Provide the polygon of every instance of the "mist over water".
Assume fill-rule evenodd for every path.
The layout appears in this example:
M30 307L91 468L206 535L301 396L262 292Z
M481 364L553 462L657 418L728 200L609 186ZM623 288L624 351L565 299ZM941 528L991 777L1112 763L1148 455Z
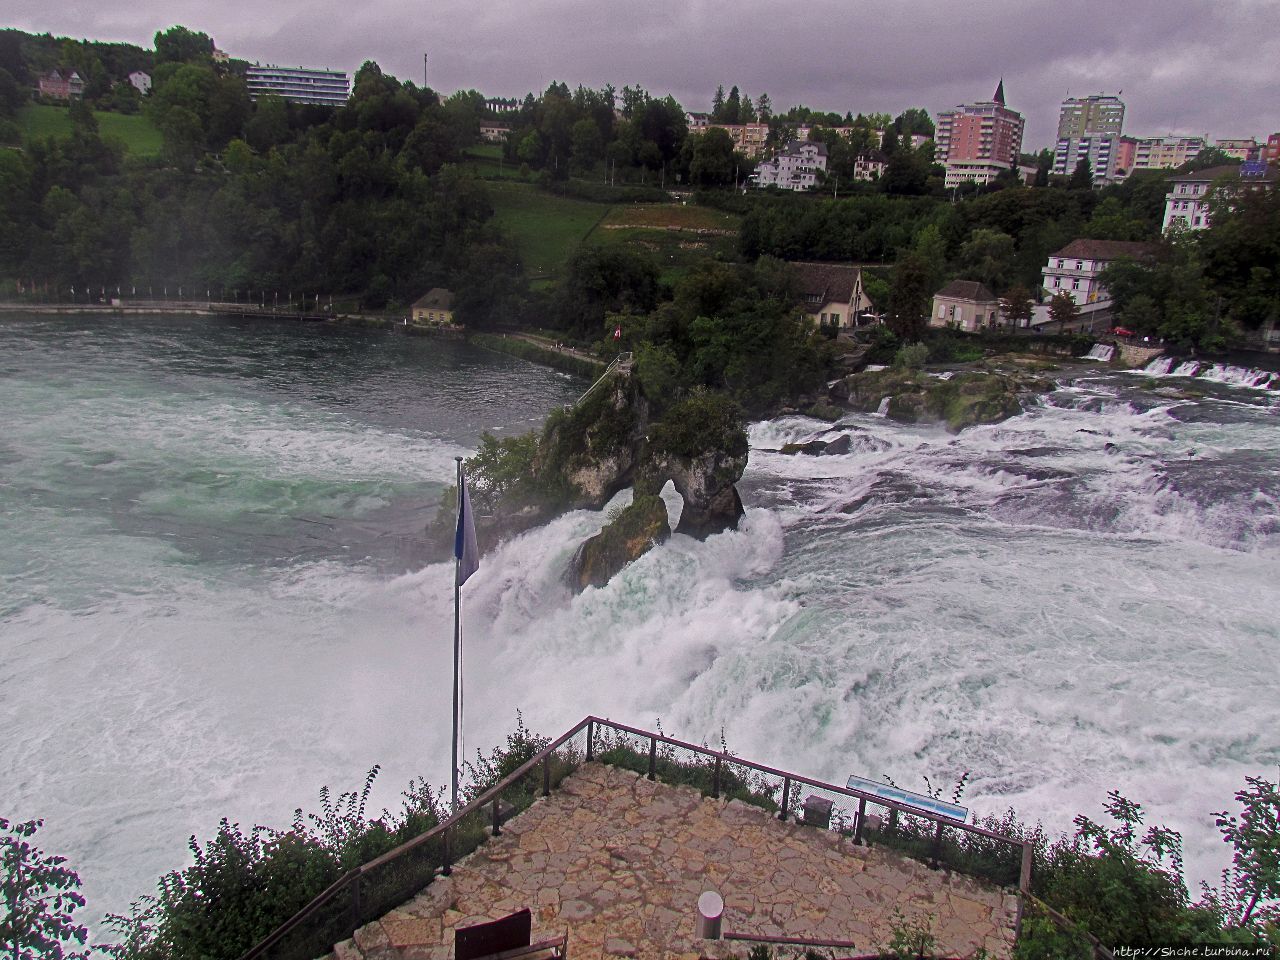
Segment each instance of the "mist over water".
M561 577L578 543L602 525L605 514L579 510L500 547L465 588L467 747L488 749L510 730L518 707L535 730L555 735L590 712L716 744L722 732L735 753L839 782L852 772L914 786L973 772L968 800L978 812L1017 811L1061 831L1116 787L1186 834L1194 875L1209 878L1225 861L1211 821L1248 774L1273 773L1280 756L1275 660L1280 646L1280 441L1273 393L1224 378L1198 383L1203 400L1142 388L1143 376L1089 372L1011 421L954 436L859 414L834 427L800 417L753 425L742 528L700 542L677 535L602 588L571 596ZM383 764L376 804L392 807L411 776L447 782L452 567L423 562L419 534L454 463L487 430L523 431L582 385L545 369L457 345L361 331L201 320L28 320L0 325L0 502L7 534L0 546L1 812L45 819L44 846L69 856L84 877L92 911L120 910L186 859L186 836L212 836L219 818L286 826L296 805L314 808L317 788L354 789L373 763ZM848 456L792 457L774 452L783 442L844 434L853 440Z

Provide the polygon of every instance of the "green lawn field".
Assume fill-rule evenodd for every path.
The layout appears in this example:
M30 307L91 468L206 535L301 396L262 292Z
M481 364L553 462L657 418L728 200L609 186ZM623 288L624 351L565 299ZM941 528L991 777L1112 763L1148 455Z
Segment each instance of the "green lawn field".
M131 115L95 111L94 115L98 122L100 135L121 140L130 154L138 156L153 156L159 154L162 143L161 134L147 118L141 114ZM18 122L27 140L50 136L61 137L71 133L71 121L66 108L41 104L31 104L23 109L18 116Z
M486 184L495 209L495 222L515 240L521 252L524 273L531 278L559 276L575 248L613 208L609 205L557 197L530 184L511 182L497 182Z

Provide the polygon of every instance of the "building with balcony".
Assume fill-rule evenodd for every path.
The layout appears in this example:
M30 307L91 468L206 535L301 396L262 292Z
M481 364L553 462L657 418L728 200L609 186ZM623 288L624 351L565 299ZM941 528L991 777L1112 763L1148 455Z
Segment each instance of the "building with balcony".
M731 124L721 124L708 122L708 129L713 127L725 130L729 135L734 144L734 149L749 158L755 159L764 155L766 143L769 133L769 125L765 123Z
M1136 144L1132 169L1170 169L1178 167L1197 156L1207 145L1204 137L1154 137L1156 138L1139 138Z
M827 170L828 152L825 143L811 141L792 142L772 160L760 162L752 179L758 187L776 186L783 190L800 191L809 190L817 185L819 175Z
M959 105L954 110L939 113L935 136L937 162L948 166L948 179L958 183L963 174L972 173L975 178L987 177L986 169L995 168L1011 169L1017 165L1025 124L1023 117L1006 106L1002 80L991 101ZM986 179L972 179L967 182L989 182L997 173ZM971 162L973 166L960 166Z
M1043 290L1050 296L1065 292L1079 305L1107 302L1110 298L1100 280L1101 273L1115 261L1123 259L1142 260L1149 258L1153 253L1152 245L1139 242L1078 239L1051 255L1043 272Z
M77 72L73 70L63 71L55 69L42 76L38 80L38 92L40 96L63 100L79 99L83 97L84 89L84 81Z
M281 67L255 64L247 69L245 78L250 97L255 101L264 96L277 96L294 103L339 106L345 105L350 95L349 81L345 72L323 69Z
M1121 178L1132 163L1132 157L1122 157L1122 130L1125 111L1125 104L1116 96L1094 95L1081 98L1069 98L1062 103L1052 173L1058 176L1070 176L1081 161L1087 162L1091 168L1094 184L1099 186ZM1121 159L1129 160L1129 165L1122 165Z
M1262 161L1248 161L1239 165L1224 165L1170 178L1162 227L1163 232L1174 230L1201 230L1210 226L1211 205L1224 197L1228 200L1246 190L1274 190L1280 175L1280 168Z
M1262 148L1255 138L1242 138L1240 139L1219 139L1214 142L1214 147L1220 150L1229 157L1243 161L1263 159L1261 155Z
M865 181L877 180L884 175L888 164L887 157L877 150L854 159L854 180Z
M1119 136L1122 132L1126 105L1117 96L1101 95L1092 95L1080 98L1067 98L1061 105L1057 137L1059 141L1090 136Z

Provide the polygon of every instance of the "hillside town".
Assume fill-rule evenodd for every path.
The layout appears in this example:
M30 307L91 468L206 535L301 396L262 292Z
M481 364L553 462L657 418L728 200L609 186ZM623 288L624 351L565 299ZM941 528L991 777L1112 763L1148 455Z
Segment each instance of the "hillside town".
M1030 333L1153 333L1119 308L1102 277L1114 264L1155 263L1159 237L1207 231L1215 213L1247 194L1272 192L1280 169L1280 132L1213 139L1206 136L1142 135L1126 131L1126 104L1119 93L1066 96L1060 104L1054 145L1031 151L1023 141L1028 119L1011 104L1003 78L997 78L991 97L936 110L912 108L895 118L884 112L826 113L803 107L775 110L770 99L717 88L709 111L688 111L670 96L660 99L639 88L587 90L554 83L540 96L498 97L462 90L444 99L431 92L429 61L424 54L422 86L406 83L403 90L434 95L454 129L414 146L429 172L478 144L524 179L599 181L609 188L650 183L686 203L695 191L713 189L744 195L811 195L818 198L931 195L954 202L1017 186L1031 190L1092 189L1098 196L1141 179L1148 194L1156 177L1165 196L1158 230L1066 236L1040 254L1034 277L1028 264L1018 269L1020 281L954 271L934 278L926 324L970 332L1002 328ZM340 69L266 64L239 59L183 28L173 28L165 43L206 45L197 52L217 74L236 84L252 116L243 141L256 153L268 151L279 134L259 131L269 117L284 123L282 111L326 111L353 103L372 76L366 63L354 80ZM180 139L168 93L154 90L152 71L173 72L162 60L189 56L193 50L165 53L153 60L141 52L111 64L46 56L50 68L28 72L27 98L48 106L93 100L96 106L157 119L167 142ZM805 312L819 326L840 334L883 323L888 307L883 277L863 283L863 269L884 267L894 250L849 258L786 242L757 249L793 262ZM467 294L453 277L432 277L430 283L398 291L409 316L433 324L467 319ZM1275 317L1267 317L1253 337L1257 346L1276 343ZM460 310L420 310L422 303L459 295Z

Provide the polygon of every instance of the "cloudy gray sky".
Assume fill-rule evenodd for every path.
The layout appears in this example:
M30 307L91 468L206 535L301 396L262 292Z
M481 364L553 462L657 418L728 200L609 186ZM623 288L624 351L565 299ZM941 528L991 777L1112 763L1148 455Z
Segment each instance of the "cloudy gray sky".
M932 112L990 96L1003 75L1008 103L1027 117L1026 150L1050 145L1056 133L1057 108L1064 95L1122 91L1127 107L1125 133L1149 136L1172 133L1261 138L1280 129L1280 0L986 0L968 5L939 0L814 0L792 4L751 0L487 0L62 0L3 0L2 24L32 31L149 44L155 31L178 22L207 32L232 56L279 64L355 68L368 58L399 77L422 82L422 53L430 54L428 83L442 93L472 87L490 95L520 96L556 80L589 86L639 84L655 94L671 93L689 110L706 110L718 82L754 96L767 91L776 108L798 103L821 109L896 112L919 105Z

